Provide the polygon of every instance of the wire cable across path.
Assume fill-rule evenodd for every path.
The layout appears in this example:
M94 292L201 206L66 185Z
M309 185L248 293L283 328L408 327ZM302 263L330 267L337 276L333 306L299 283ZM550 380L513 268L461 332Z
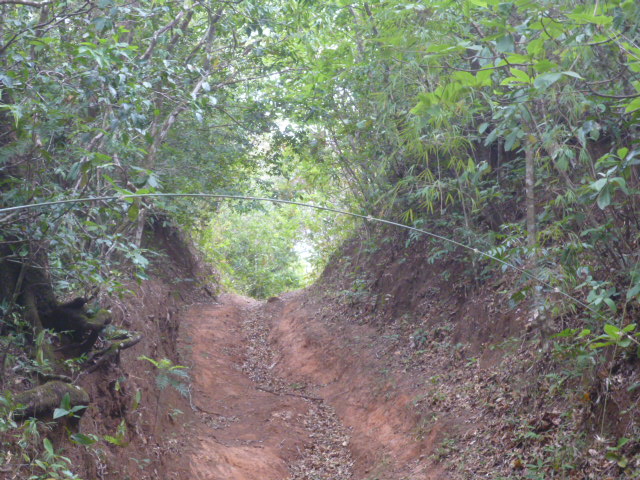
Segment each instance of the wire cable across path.
M346 211L335 208L294 201L275 198L220 194L194 193L144 193L142 194L127 194L64 199L45 202L21 205L12 207L0 208L0 213L8 213L23 210L73 203L89 203L103 201L124 201L134 199L152 197L178 197L205 198L223 200L245 200L276 203L293 205L325 211L389 225L419 233L457 246L473 252L478 255L492 260L517 271L525 275L529 278L585 308L598 316L603 318L602 314L587 304L538 277L533 273L488 253L444 236L415 227L376 217Z

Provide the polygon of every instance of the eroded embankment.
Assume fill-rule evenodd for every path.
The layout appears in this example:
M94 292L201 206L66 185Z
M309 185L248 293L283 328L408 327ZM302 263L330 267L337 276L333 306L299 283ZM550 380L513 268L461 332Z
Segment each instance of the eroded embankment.
M271 323L271 340L277 353L277 374L287 379L315 386L308 391L324 400L335 409L340 419L351 431L351 452L355 462L355 478L405 479L425 480L440 478L440 469L430 457L447 421L434 425L428 435L423 435L420 428L421 417L415 407L414 386L409 379L387 369L387 364L375 348L379 343L380 332L369 326L356 324L327 322L316 308L307 306L306 292L298 292L283 296L283 301L266 307Z

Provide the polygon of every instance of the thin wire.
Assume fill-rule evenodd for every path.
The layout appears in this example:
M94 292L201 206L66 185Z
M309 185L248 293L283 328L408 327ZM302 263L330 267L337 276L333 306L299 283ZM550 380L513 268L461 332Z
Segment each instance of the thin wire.
M192 193L146 193L144 194L134 194L103 196L59 200L4 208L0 208L0 213L4 213L71 203L87 203L101 201L123 200L150 197L183 197L240 200L263 201L274 203L294 205L326 211L389 225L416 232L452 244L499 263L515 270L525 275L531 279L571 300L600 317L605 318L602 314L587 304L545 281L526 269L521 268L486 252L441 235L425 230L388 220L367 215L363 215L334 208L283 199L247 196L218 194Z

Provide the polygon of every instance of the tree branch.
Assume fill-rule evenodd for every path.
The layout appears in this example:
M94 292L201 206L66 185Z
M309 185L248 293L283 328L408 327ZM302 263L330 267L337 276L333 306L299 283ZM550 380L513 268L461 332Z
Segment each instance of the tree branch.
M52 0L40 2L38 2L27 0L0 0L0 5L23 5L37 8L41 8L50 4L54 2Z
M185 63L189 63L193 58L201 49L206 43L207 45L206 51L209 56L211 53L211 48L212 42L215 36L217 23L219 22L222 16L223 12L222 7L214 14L209 13L209 27L206 33L198 43L192 50L187 57Z
M214 86L217 90L225 86L241 83L243 82L255 80L271 76L272 75L281 75L286 73L295 72L300 72L305 70L302 68L289 68L282 70L269 72L249 77L238 78L234 78L224 81L218 83Z
M632 99L640 97L640 94L624 95L614 95L601 93L594 90L587 83L587 87L589 91L590 92L594 95L604 98L616 99L623 100L628 99Z
M173 20L159 30L154 33L150 43L147 49L143 55L142 54L141 60L148 60L151 56L157 44L159 37L179 23L184 13L183 9Z
M173 51L173 49L177 43L181 36L185 35L189 24L193 16L193 10L189 10L183 22L180 26L178 30L173 36L169 43L168 51Z

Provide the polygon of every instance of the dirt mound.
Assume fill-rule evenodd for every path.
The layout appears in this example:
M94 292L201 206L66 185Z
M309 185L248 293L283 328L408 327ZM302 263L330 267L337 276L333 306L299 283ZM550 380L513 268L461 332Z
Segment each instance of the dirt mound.
M508 301L509 295L523 285L511 271L497 276L494 271L474 261L467 251L458 247L451 248L427 238L411 239L408 235L383 229L367 233L366 238L352 238L330 262L314 289L314 294L357 321L380 326L402 323L416 328L418 338L436 334L436 340L445 340L454 344L462 343L476 352L484 350L484 345L501 341L524 331L531 319L526 303L516 308Z

